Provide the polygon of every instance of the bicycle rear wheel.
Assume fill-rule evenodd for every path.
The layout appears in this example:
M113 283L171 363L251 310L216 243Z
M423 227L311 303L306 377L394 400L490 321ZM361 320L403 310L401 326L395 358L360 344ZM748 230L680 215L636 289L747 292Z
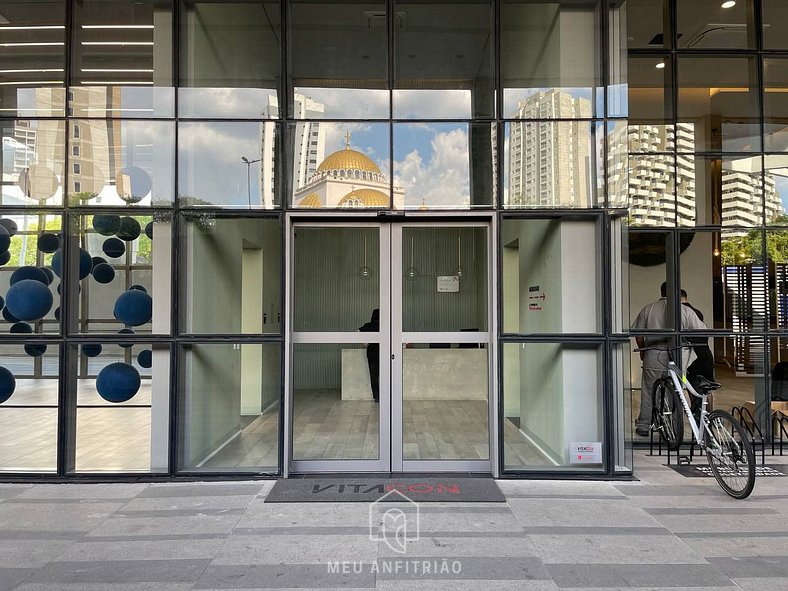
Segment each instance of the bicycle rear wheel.
M711 469L718 483L725 492L734 498L743 499L749 496L754 488L755 478L755 457L753 445L743 428L733 416L723 410L713 410L707 417L708 423L705 437L706 451Z
M656 382L654 393L654 422L660 436L665 442L669 450L674 451L678 450L682 443L684 426L683 413L683 406L680 398L670 378L666 377Z

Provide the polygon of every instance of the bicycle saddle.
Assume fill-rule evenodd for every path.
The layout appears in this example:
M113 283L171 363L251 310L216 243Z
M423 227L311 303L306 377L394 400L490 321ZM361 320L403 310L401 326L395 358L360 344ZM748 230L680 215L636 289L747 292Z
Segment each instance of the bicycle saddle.
M707 392L715 390L721 387L721 384L709 380L701 375L697 376L698 385L699 389Z

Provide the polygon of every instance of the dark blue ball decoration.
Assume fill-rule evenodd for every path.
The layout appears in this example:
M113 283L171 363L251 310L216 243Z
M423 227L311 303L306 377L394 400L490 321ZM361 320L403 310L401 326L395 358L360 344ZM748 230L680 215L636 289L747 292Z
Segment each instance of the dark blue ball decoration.
M7 307L4 307L2 311L2 315L5 320L10 323L14 323L19 322L19 319L13 316L10 312Z
M107 263L108 261L102 257L95 256L93 257L92 258L92 264L94 268L99 264L103 263Z
M10 256L11 256L9 251L4 251L6 252L0 252L0 266L6 265L10 260Z
M0 219L0 226L6 229L6 230L11 237L17 234L18 230L18 226L16 222L10 219L2 218L4 219Z
M132 241L140 237L141 229L139 222L133 218L128 216L121 217L120 229L116 233L117 237L125 241Z
M38 281L46 285L49 283L47 274L40 268L32 266L25 266L19 268L12 273L8 284L13 285L23 280L33 280Z
M121 294L117 299L114 306L113 313L116 319L128 326L140 326L150 321L152 317L152 300L151 296L144 292L137 290L128 290Z
M93 226L97 233L104 236L113 236L120 228L121 224L121 220L120 216L111 214L101 214L93 216Z
M32 357L39 357L45 354L48 346L41 344L36 344L34 345L25 345L24 348L26 354Z
M50 268L46 267L42 267L41 270L46 274L47 278L47 285L51 285L54 280L55 276L53 271Z
M60 307L57 307L54 311L54 316L56 320L60 321Z
M79 252L79 279L82 280L90 274L92 267L92 258L88 252L84 249L80 247ZM51 268L58 277L61 277L62 250L57 250L54 254L51 261Z
M102 345L98 344L85 344L81 346L82 354L88 357L97 357L102 351Z
M5 300L1 295L0 297L0 309L2 309L5 305Z
M14 392L16 384L13 374L5 367L0 367L0 403L3 403L9 399Z
M133 335L136 333L132 330L134 329L126 328L122 328L124 329L119 330L117 334L122 334ZM119 346L125 349L131 348L133 345L133 343L129 343L128 342L124 343L119 343Z
M122 256L125 252L125 244L120 240L116 238L109 238L103 242L102 248L103 252L110 258L117 258Z
M144 232L148 238L152 240L153 238L153 222L148 222L144 228Z
M54 253L60 246L60 238L57 234L51 233L43 233L38 238L38 249L45 253Z
M37 320L42 318L51 310L53 303L53 296L47 284L31 279L25 279L11 286L6 295L6 307L13 316L24 321Z
M0 225L0 252L7 252L10 246L11 236L8 231L5 227Z
M144 368L148 369L152 367L152 352L150 349L146 349L139 352L137 359L139 365Z
M147 293L147 289L143 286L138 284L134 284L129 287L129 290L134 290L141 291Z
M10 329L10 333L17 334L33 334L33 329L31 325L27 323L23 322L18 322L13 324Z
M141 380L139 373L132 365L124 363L117 362L106 366L99 373L96 380L96 388L100 396L108 402L121 403L129 400L139 391Z
M56 290L59 295L63 295L61 293L62 282L57 285ZM78 294L81 293L81 285L77 285L78 290Z
M94 278L98 283L105 284L110 283L115 277L115 272L114 268L110 265L106 263L101 263L94 267L92 273Z

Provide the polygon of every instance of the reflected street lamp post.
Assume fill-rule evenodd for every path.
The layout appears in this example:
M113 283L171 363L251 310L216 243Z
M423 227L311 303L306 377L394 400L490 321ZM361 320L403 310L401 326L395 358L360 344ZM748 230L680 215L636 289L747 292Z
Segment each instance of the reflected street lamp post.
M251 199L250 178L250 168L251 164L262 161L261 159L251 160L251 161L244 156L240 158L247 167L247 182L248 204L251 210Z

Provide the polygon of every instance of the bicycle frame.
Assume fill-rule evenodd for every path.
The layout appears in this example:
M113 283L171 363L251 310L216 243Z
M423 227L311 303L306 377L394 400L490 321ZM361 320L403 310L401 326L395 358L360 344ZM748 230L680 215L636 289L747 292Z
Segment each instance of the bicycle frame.
M683 406L695 439L702 448L706 447L702 436L706 431L707 399L707 395L698 393L689 382L685 374L679 374L679 369L674 361L669 360L667 368L673 383L682 401ZM702 399L699 424L696 422L687 399L684 393L685 388L692 394Z

